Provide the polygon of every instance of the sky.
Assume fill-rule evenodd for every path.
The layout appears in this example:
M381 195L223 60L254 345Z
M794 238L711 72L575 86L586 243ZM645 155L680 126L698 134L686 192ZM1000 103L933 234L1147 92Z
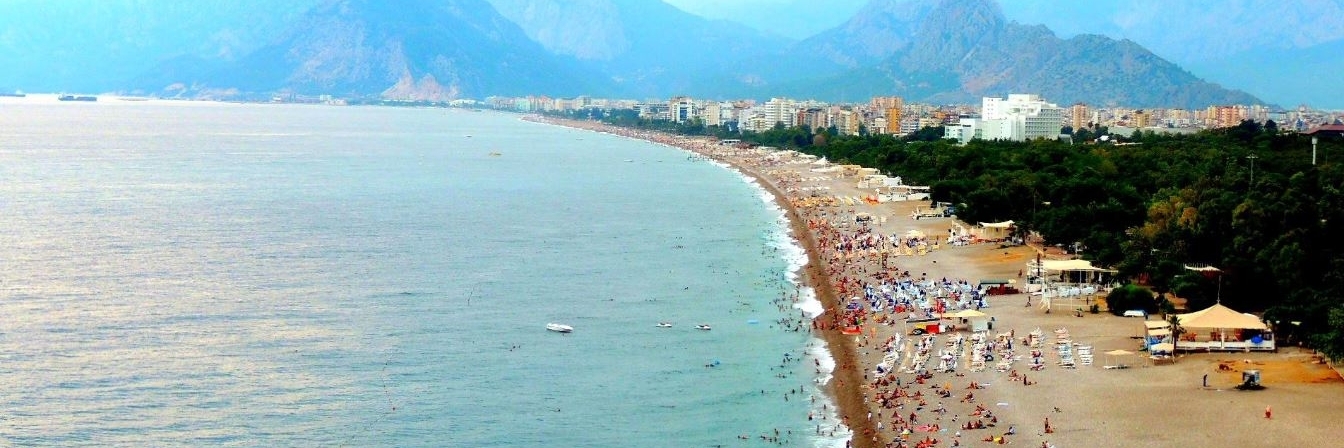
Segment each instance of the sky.
M864 6L870 0L663 0L681 9L706 18L733 20L760 30L800 40L845 22ZM1026 23L1054 23L1069 29L1069 34L1076 34L1079 27L1071 24L1071 17L1083 16L1117 6L1115 0L1091 0L1083 2L1062 2L1058 0L999 0L1008 18Z
M736 21L760 30L787 37L800 40L845 22L859 10L869 0L663 0L685 11L711 19L724 19Z

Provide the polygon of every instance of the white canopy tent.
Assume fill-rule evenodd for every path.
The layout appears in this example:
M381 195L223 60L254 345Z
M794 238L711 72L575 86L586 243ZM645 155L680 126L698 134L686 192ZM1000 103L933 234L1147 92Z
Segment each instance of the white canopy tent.
M1272 334L1261 319L1253 315L1238 312L1218 303L1203 310L1177 315L1178 322L1186 335L1176 346L1185 350L1226 350L1231 351L1254 350L1275 350L1275 345Z

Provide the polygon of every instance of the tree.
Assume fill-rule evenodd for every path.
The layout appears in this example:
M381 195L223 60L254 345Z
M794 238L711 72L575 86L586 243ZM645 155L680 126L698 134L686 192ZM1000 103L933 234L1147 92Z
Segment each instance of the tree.
M1121 287L1113 289L1106 297L1106 303L1109 310L1112 314L1119 316L1129 310L1143 310L1150 313L1155 312L1157 308L1152 292L1146 288L1141 287L1133 284L1128 284Z
M907 136L907 141L924 141L928 142L940 140L945 136L945 128L941 126L933 127L928 127L926 126Z
M1180 324L1180 320L1179 316L1175 314L1168 315L1168 321L1171 325L1172 349L1173 361L1176 359L1175 354L1177 349L1177 345L1181 335L1184 333L1184 329Z
M1087 142L1091 140L1095 137L1093 133L1086 128L1078 128L1073 134L1073 138L1075 142L1083 143Z
M1312 345L1332 361L1344 360L1344 306L1338 306L1329 310L1327 327L1328 331L1315 335L1312 339Z

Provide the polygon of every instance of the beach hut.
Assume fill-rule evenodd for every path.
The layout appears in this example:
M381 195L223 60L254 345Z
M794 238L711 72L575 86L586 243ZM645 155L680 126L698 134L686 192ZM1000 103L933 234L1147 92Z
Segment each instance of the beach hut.
M1165 361L1174 362L1174 345L1170 343L1161 343L1149 347L1150 358L1156 363L1158 362Z
M1014 222L1010 220L1008 221L990 223L980 222L975 235L982 240L995 241L1005 240L1009 238L1014 228Z
M948 316L954 318L959 319L968 326L968 329L973 332L982 331L987 331L992 329L991 319L987 314L973 309L964 309Z
M1143 338L1144 343L1143 347L1150 350L1153 345L1164 343L1170 344L1172 342L1171 337L1171 326L1169 322L1161 320L1148 320L1143 322L1144 327Z

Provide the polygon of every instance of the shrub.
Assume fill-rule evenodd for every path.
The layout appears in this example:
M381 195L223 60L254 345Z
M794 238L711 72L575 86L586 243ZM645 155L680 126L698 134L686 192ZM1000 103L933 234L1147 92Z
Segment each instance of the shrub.
M1136 310L1141 309L1150 313L1155 312L1157 308L1153 293L1146 288L1131 284L1127 284L1111 291L1106 298L1106 302L1111 313L1118 316L1123 314L1126 310Z

